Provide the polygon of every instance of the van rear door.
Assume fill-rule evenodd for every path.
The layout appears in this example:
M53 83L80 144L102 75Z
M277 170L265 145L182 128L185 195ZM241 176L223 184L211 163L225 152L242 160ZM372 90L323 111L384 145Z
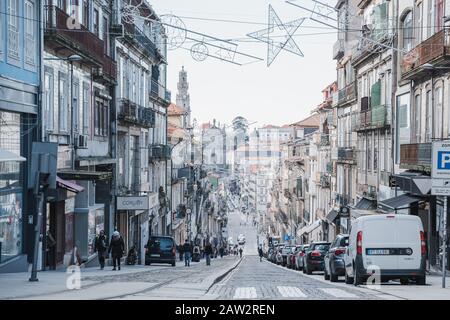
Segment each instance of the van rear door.
M398 246L400 250L398 258L399 270L410 270L419 269L421 266L421 260L422 256L421 251L421 247L420 232L422 231L421 222L419 218L414 216L406 216L402 217L398 217L397 222L397 229L396 227L397 235L397 240Z
M377 266L382 270L398 270L398 256L392 255L393 251L391 249L397 247L397 230L396 232L397 224L395 218L387 218L387 215L379 215L381 216L372 217L364 221L362 228L363 258L364 266L366 269L371 265Z

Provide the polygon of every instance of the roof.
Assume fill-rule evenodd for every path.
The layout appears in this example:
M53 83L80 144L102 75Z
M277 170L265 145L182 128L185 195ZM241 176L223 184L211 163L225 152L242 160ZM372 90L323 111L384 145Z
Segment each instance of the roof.
M16 154L4 149L0 149L0 162L22 162L26 161L26 159Z
M183 108L173 103L171 103L168 108L168 114L169 116L174 115L182 115L186 113L186 110Z
M291 125L291 126L298 127L317 127L317 129L320 125L320 114L319 114L315 113L317 114L312 115L307 118L292 124Z

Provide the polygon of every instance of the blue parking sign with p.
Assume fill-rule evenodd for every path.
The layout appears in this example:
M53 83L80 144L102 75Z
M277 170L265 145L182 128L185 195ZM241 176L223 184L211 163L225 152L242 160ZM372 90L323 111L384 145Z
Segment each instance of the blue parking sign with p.
M438 151L437 168L443 170L450 170L450 151Z

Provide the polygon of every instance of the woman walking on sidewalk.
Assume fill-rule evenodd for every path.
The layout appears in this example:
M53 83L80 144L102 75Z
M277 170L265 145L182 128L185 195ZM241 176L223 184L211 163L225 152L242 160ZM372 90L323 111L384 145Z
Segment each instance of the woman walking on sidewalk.
M186 240L184 246L183 244L183 249L185 261L185 266L190 266L191 254L191 249L192 251L191 245L187 239Z
M125 249L124 245L124 241L119 232L115 231L111 239L109 248L108 253L112 253L113 265L113 269L111 270L115 271L117 266L119 271L120 270L121 270L120 264L120 260L122 257L124 253Z

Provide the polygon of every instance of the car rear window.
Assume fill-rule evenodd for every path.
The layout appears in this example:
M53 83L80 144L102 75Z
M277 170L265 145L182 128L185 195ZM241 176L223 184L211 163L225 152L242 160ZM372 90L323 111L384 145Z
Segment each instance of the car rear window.
M169 238L151 238L149 241L149 247L152 248L156 249L158 248L162 250L168 250L172 249L173 245L173 240Z
M347 247L349 244L349 238L347 237L343 237L340 242L339 245L341 247Z
M329 249L330 245L331 244L317 244L313 246L313 250L327 251Z

